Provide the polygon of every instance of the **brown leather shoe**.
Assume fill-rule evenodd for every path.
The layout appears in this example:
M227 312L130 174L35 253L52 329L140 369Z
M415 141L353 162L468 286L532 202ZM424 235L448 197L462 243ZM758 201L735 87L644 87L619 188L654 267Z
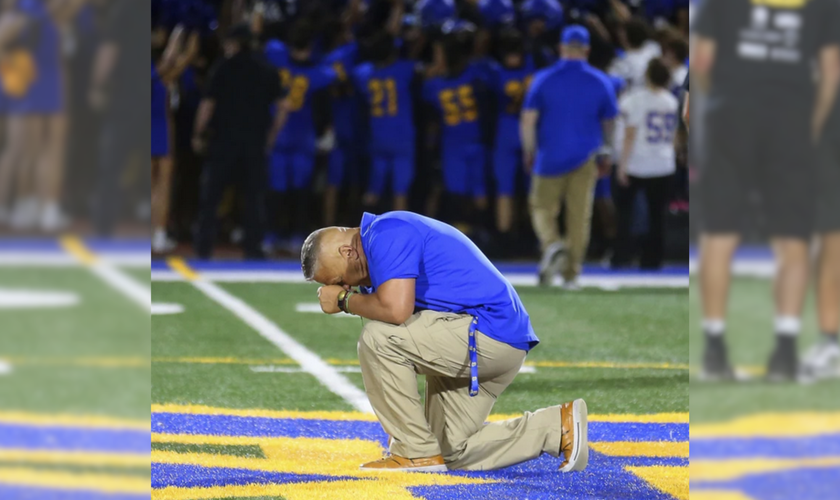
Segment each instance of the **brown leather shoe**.
M588 463L588 432L587 409L585 401L581 399L561 405L561 413L562 431L560 451L565 459L560 468L561 472L580 471L585 469Z
M410 459L394 455L390 455L379 460L367 463L360 466L360 470L367 471L386 471L409 472L445 472L448 470L441 455L425 458Z

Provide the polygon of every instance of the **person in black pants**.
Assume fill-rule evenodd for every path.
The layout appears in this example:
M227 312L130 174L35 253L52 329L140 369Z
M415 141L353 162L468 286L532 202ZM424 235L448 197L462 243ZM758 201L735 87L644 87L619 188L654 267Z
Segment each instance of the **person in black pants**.
M670 197L676 168L676 156L673 144L678 121L678 101L669 90L671 76L668 69L659 58L650 61L647 70L645 87L633 90L621 98L620 107L625 128L622 152L615 181L614 199L618 215L618 228L616 249L612 262L613 267L624 267L630 265L634 254L635 241L631 234L634 203L640 190L644 192L648 210L649 231L641 246L640 268L645 269L659 269L662 265L664 254L664 231L665 209Z
M210 258L216 236L216 213L225 188L233 182L238 183L242 191L245 235L243 245L245 259L264 259L261 247L265 228L264 196L267 183L267 153L285 122L287 109L278 73L251 50L251 33L246 25L232 27L224 41L225 58L213 69L208 83L206 95L199 106L192 146L198 151L206 151L207 157L201 179L201 197L195 247L198 258ZM272 122L272 104L276 110Z

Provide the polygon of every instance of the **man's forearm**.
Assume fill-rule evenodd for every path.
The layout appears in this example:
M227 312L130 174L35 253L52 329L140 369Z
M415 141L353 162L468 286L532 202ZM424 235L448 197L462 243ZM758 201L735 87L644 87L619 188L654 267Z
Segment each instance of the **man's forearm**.
M405 311L396 311L394 308L383 302L377 293L367 294L353 293L347 302L346 309L351 313L367 319L398 325L402 324L407 321L413 311L409 312Z

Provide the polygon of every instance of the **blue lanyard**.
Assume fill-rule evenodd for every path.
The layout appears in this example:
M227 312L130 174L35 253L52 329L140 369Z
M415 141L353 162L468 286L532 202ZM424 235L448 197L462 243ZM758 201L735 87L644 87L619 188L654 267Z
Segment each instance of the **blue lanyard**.
M470 369L471 382L470 383L470 397L478 396L479 388L477 358L477 354L476 333L478 321L478 317L473 317L469 329L469 347Z

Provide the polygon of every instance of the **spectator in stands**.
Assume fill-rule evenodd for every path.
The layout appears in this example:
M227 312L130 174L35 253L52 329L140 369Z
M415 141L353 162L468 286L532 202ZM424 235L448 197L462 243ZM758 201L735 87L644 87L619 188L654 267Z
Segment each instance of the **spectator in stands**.
M646 86L645 73L650 60L661 55L661 48L658 43L650 39L650 27L642 18L633 18L624 25L620 33L620 38L626 51L623 56L615 60L609 72L622 78L626 81L628 89Z
M103 42L99 47L94 64L90 95L92 107L102 112L102 127L99 157L99 175L96 198L97 202L93 215L95 229L99 235L108 236L113 232L114 226L120 215L123 198L119 185L121 174L127 166L131 154L138 151L148 152L150 147L150 114L149 67L137 62L149 59L149 47L136 41L146 39L151 22L149 6L132 0L113 0ZM149 164L149 157L145 156L144 163Z
M563 31L561 45L562 59L557 65L537 73L527 95L521 120L523 159L527 169L533 169L529 202L532 224L542 247L543 255L540 265L540 284L550 284L561 265L565 288L571 290L579 289L577 281L588 244L593 196L599 166L606 168L612 163L611 154L602 148L613 144L614 120L618 112L613 85L604 73L588 65L586 61L589 54L589 32L581 26L570 26ZM565 200L567 243L561 241L557 218Z
M285 101L278 73L251 52L251 31L245 24L232 27L224 41L225 59L217 64L208 83L206 95L200 104L196 120L193 142L195 150L207 150L207 161L202 174L202 189L198 228L195 244L199 258L210 258L216 236L215 225L216 213L225 188L235 181L242 185L245 225L244 252L246 258L257 259L263 258L262 243L265 224L264 197L267 177L266 166L266 152L270 150L285 122L290 104ZM272 123L271 115L272 104L277 109Z

